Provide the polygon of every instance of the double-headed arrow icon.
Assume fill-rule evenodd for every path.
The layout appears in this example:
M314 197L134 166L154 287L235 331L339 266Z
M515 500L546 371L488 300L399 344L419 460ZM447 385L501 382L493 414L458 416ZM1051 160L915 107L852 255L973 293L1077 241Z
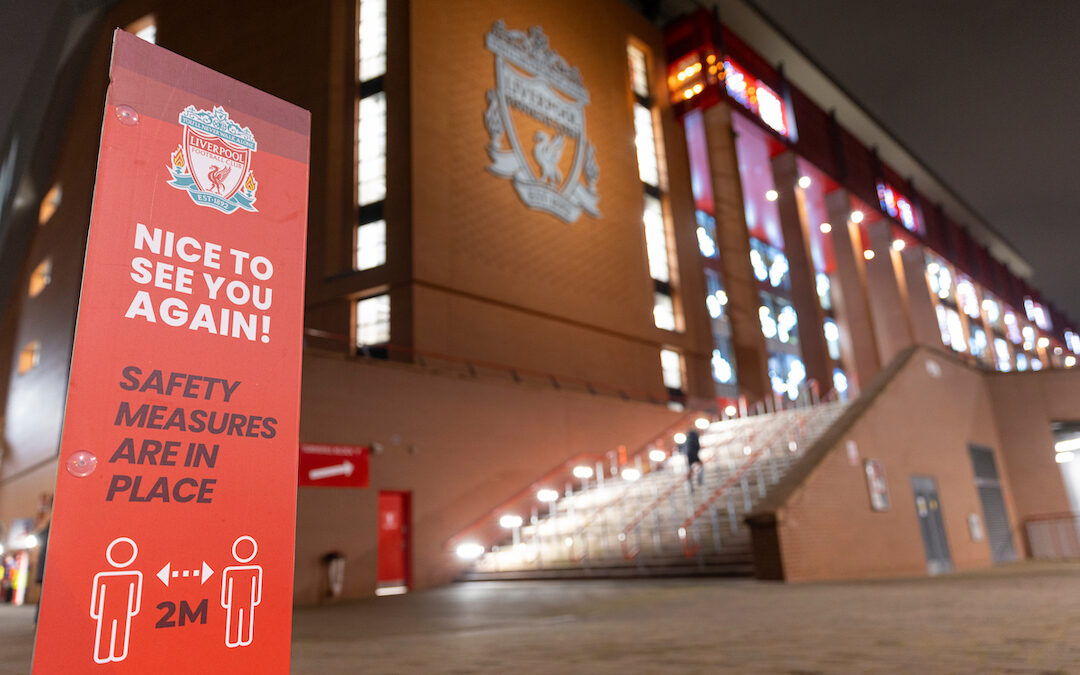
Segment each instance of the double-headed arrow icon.
M168 588L171 578L200 578L200 585L204 584L215 571L203 560L201 569L187 570L173 570L171 563L166 563L156 575L159 580Z

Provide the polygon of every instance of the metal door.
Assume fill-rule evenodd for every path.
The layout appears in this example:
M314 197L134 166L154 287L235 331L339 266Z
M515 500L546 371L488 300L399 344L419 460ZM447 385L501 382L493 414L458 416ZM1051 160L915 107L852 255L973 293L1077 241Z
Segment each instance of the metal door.
M377 595L387 595L405 592L409 584L409 560L410 556L409 543L409 492L381 491L378 496L378 548Z
M915 499L916 511L923 540L929 574L941 574L952 570L951 557L943 521L941 504L935 478L926 476L913 476L911 480Z
M987 536L994 563L1010 562L1016 560L1016 553L1012 533L1004 500L993 451L986 447L969 444L969 451L974 471L976 484L983 510L983 518L986 525Z

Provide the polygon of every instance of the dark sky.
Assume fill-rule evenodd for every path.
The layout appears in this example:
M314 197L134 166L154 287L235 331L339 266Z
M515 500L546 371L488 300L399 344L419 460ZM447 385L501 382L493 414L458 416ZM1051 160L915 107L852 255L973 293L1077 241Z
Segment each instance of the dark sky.
M1080 265L1074 262L1080 249L1078 169L1080 165L1080 141L1077 118L1080 113L1080 0L755 0L754 4L791 36L808 54L1021 252L1035 268L1034 285L1076 321L1080 320Z

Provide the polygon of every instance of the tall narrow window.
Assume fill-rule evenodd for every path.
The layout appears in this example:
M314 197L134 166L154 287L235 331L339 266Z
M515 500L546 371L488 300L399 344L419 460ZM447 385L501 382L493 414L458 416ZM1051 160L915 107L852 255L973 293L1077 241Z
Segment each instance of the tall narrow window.
M383 200L386 194L386 97L382 91L371 96L362 98L359 103L357 130L357 197L359 206L368 205Z
M683 388L683 360L681 355L677 351L669 349L663 349L660 353L660 357L663 381L666 388L675 391L681 391Z
M390 341L390 297L386 294L360 300L356 304L356 344L360 347L364 346L384 344Z
M635 144L637 152L639 175L641 181L653 187L659 187L658 157L657 156L652 111L640 103L635 102L634 107Z
M663 159L656 134L654 105L649 93L647 59L645 51L633 45L628 45L627 51L631 86L634 138L639 174L644 194L644 206L642 220L649 273L654 283L654 324L659 328L672 331L679 330L678 314L675 299L674 281L677 277L669 230L669 216L662 178L664 174Z
M386 30L386 0L362 0L358 7L357 52L357 68L359 82L365 82L385 74L387 41Z
M30 276L28 284L28 294L30 298L37 297L51 281L51 270L52 266L51 259L47 258L36 266Z
M367 270L383 265L386 261L386 224L384 219L358 226L356 234L355 268L359 270Z
M387 0L359 0L357 4L356 45L356 128L355 142L357 219L354 235L355 248L352 268L361 271L378 267L386 263L387 224L384 218L384 203L387 192L387 100L384 85L387 63Z
M28 343L21 351L18 358L17 370L18 374L25 374L31 370L39 364L41 347L40 342L35 340Z

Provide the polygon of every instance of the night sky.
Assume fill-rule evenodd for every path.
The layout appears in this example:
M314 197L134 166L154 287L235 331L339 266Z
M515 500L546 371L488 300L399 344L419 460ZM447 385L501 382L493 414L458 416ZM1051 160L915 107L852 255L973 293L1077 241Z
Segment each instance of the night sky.
M1080 221L1077 210L1080 145L1075 119L1080 112L1080 2L1073 0L909 0L889 2L878 0L755 0L753 4L781 27L817 63L1020 251L1035 268L1034 285L1076 321L1080 321L1080 266L1074 261L1080 249Z

